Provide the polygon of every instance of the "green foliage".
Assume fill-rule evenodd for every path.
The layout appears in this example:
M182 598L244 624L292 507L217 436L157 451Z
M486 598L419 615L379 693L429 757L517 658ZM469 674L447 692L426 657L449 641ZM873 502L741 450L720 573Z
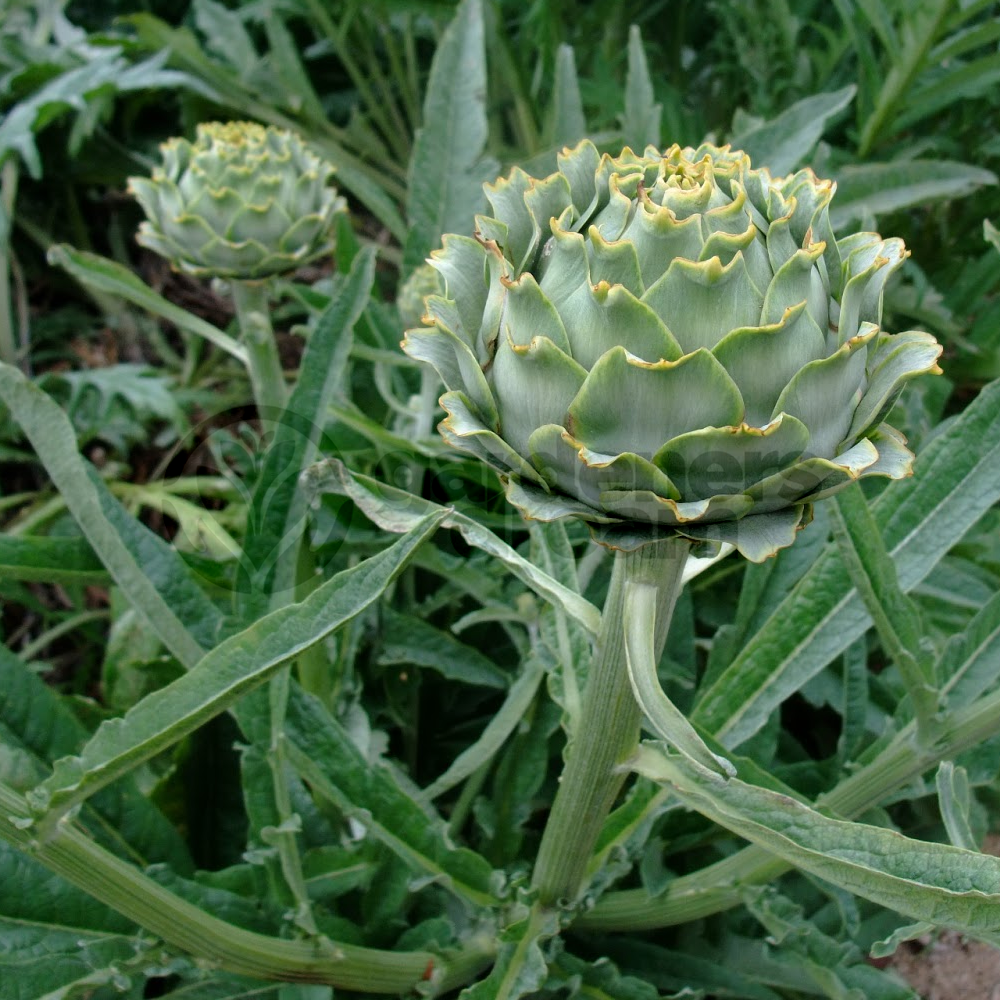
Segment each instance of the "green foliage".
M865 997L912 1000L916 992L868 960L945 927L999 945L1000 864L980 851L1000 802L1000 236L999 14L995 2L938 0L523 2L516 0L383 0L76 4L9 1L0 9L0 1000L169 997L292 1000L418 995L467 1000ZM491 471L435 435L442 385L398 348L419 313L476 287L482 271L402 285L450 232L470 237L489 204L481 186L516 165L537 178L553 172L559 151L585 138L615 156L624 145L733 143L776 176L807 167L836 181L833 226L901 236L911 254L881 295L885 330L926 329L945 345L944 372L882 407L916 454L913 477L823 498L792 546L757 566L729 554L674 565L679 597L606 552L580 523L522 521ZM352 215L337 217L333 257L255 288L248 325L225 287L168 272L136 247L137 208L123 194L125 176L149 172L158 142L231 117L292 130L334 167ZM274 328L280 409L254 408L254 332ZM574 758L621 744L600 784L572 771ZM575 816L565 788L611 809ZM553 871L579 870L566 892L552 899ZM618 666L617 687L599 688L605 663ZM461 376L478 386L479 358Z

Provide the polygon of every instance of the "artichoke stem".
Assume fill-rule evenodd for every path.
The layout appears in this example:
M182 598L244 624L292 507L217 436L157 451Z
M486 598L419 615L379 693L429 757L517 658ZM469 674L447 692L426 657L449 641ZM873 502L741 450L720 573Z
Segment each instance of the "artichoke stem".
M6 219L7 231L0 240L0 303L0 361L13 366L18 363L19 353L14 331L14 318L11 295L11 266L12 258L9 239L18 179L17 159L9 159L4 163L0 176L0 216Z
M248 356L248 367L254 399L261 419L266 423L276 422L287 404L288 392L271 321L268 303L268 283L264 281L249 281L233 280L231 286L233 299L241 332Z
M364 993L411 995L433 972L437 989L442 992L462 986L476 977L495 955L493 938L478 934L444 957L428 951L390 951L333 942L328 939L302 940L274 937L244 929L208 913L175 893L95 842L86 832L67 820L58 823L49 837L41 838L29 827L30 810L23 796L0 781L0 842L11 845L173 947L218 970L266 980L323 984Z
M621 767L638 745L641 712L632 691L626 665L623 614L628 582L652 583L657 589L655 652L658 659L662 651L676 600L683 584L682 574L691 545L687 540L677 537L651 543L631 552L616 551L611 581L602 616L602 623L588 677L580 718L567 752L567 761L544 833L532 878L542 906L569 905L576 901L584 886L585 873L602 827L626 777Z

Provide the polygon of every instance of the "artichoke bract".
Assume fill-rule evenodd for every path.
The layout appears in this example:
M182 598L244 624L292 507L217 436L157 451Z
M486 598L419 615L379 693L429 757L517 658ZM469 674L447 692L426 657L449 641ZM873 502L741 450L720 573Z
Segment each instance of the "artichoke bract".
M141 244L169 259L177 269L198 277L216 277L252 281L287 273L333 249L334 215L346 205L328 181L335 169L310 151L295 133L250 122L200 123L194 142L173 137L161 146L163 161L148 178L129 178L129 187L147 216L136 237Z
M757 562L791 541L810 515L811 503L866 475L901 477L910 473L912 457L901 434L883 422L906 380L935 370L941 348L931 335L915 331L890 335L879 329L883 285L907 255L902 242L865 232L836 238L828 214L835 186L806 169L780 179L752 166L744 153L710 145L603 156L588 140L558 156L558 172L538 180L519 169L485 189L493 214L478 217L475 239L450 234L431 258L446 291L427 299L426 327L408 330L402 347L412 356L435 366L448 390L440 400L447 415L439 430L453 444L477 455L499 471L509 500L529 519L572 517L588 522L597 541L627 550L675 532L699 542L729 542Z

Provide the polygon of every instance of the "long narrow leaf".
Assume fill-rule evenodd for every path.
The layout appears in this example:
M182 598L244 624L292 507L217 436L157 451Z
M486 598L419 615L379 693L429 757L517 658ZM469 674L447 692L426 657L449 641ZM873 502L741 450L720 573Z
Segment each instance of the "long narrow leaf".
M933 671L921 643L922 630L918 608L900 589L894 563L886 550L878 527L859 485L855 484L835 496L832 506L835 513L834 530L841 556L875 626L884 650L896 664L905 683L923 735L925 727L929 726L937 706L937 697L933 687Z
M108 574L85 539L58 537L23 537L0 535L0 579L60 583L99 583L108 580Z
M727 775L735 775L735 769L729 761L714 754L702 740L694 728L664 693L658 679L654 639L657 597L657 588L649 584L630 582L626 584L624 611L625 648L627 667L633 691L640 706L660 736L684 755L715 772Z
M692 720L731 749L756 732L778 705L841 653L872 624L837 550L831 546L711 685L700 693ZM1000 418L1000 385L989 385L965 411L929 444L917 460L915 477L892 485L874 506L876 520L895 563L901 589L908 593L929 574L940 559L1000 497L1000 441L994 431Z
M776 176L791 172L807 157L823 134L828 121L846 108L855 97L856 87L851 85L836 91L812 95L798 101L773 119L730 138L731 146L744 150L751 158L755 166L766 167Z
M190 672L142 700L123 717L103 723L78 756L57 761L53 775L32 793L32 804L41 812L62 812L187 735L266 680L282 666L341 626L377 599L407 563L421 543L441 524L443 512L434 512L417 523L412 530L387 549L356 566L335 575L301 603L282 608L217 646Z
M586 135L587 130L580 92L573 47L569 45L560 45L556 53L551 132L552 144L557 147L573 145Z
M365 476L353 473L337 460L328 460L309 470L309 489L316 494L330 492L350 497L368 517L385 530L400 532L409 530L432 511L443 512L442 526L458 530L469 544L486 552L503 563L512 574L541 596L556 603L594 635L599 630L600 612L587 600L536 567L490 531L471 518Z
M842 228L867 214L879 215L930 202L965 197L982 187L997 184L997 176L990 171L963 163L940 160L908 160L903 162L867 163L844 167L837 174L838 191L829 213L834 227Z
M318 319L301 364L299 379L285 409L279 417L272 442L265 457L250 506L247 534L241 559L244 586L242 609L245 622L251 621L267 610L287 600L294 585L297 555L306 520L307 502L300 484L300 473L315 460L330 401L344 382L353 329L367 303L375 274L375 251L366 249L358 255L340 292Z
M638 25L631 25L628 40L624 111L621 120L623 140L638 151L649 145L659 146L662 116L662 105L655 103L654 91L640 31Z
M963 632L950 640L941 661L940 674L944 680L943 693L952 707L959 707L969 705L982 694L995 685L1000 674L1000 594L996 594L981 610L966 627Z
M494 179L500 167L492 158L482 159L488 132L486 113L487 83L482 0L463 0L442 38L433 60L423 108L423 125L417 132L410 167L407 211L409 231L404 250L404 273L414 270L440 242L443 233L469 233L475 215L485 204L482 183Z
M534 698L545 672L541 661L533 657L529 657L520 676L511 687L503 704L490 720L477 740L469 747L457 756L447 770L425 789L424 794L428 800L434 799L467 778L490 761L518 727Z
M691 808L795 866L862 897L916 919L950 927L992 943L1000 944L1000 859L949 846L913 840L884 828L830 818L791 798L732 778L725 779L685 758L666 755L661 749L645 744L632 764L641 774L665 783Z

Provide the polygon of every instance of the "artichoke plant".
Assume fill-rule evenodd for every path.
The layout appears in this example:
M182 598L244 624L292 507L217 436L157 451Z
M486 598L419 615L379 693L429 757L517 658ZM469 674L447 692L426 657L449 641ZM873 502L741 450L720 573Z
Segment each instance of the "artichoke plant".
M427 326L407 331L403 346L410 355L434 365L445 385L443 436L498 469L509 499L528 518L548 520L569 516L587 521L597 541L626 550L675 532L698 542L729 542L757 561L792 541L816 501L864 475L909 475L912 457L901 434L883 422L906 380L935 370L941 346L926 332L885 333L880 327L883 285L907 256L902 241L863 232L837 238L828 213L835 186L805 169L781 179L753 167L744 152L707 145L604 156L587 140L558 157L558 171L538 180L519 169L485 189L492 213L478 217L475 239L450 234L431 258L446 291L427 297Z
M199 124L194 142L173 137L161 146L163 161L148 178L130 178L129 186L148 218L139 229L138 241L171 261L178 269L195 276L255 281L291 271L333 249L334 216L345 204L328 182L334 168L311 152L297 135L287 131L246 122L211 123Z

